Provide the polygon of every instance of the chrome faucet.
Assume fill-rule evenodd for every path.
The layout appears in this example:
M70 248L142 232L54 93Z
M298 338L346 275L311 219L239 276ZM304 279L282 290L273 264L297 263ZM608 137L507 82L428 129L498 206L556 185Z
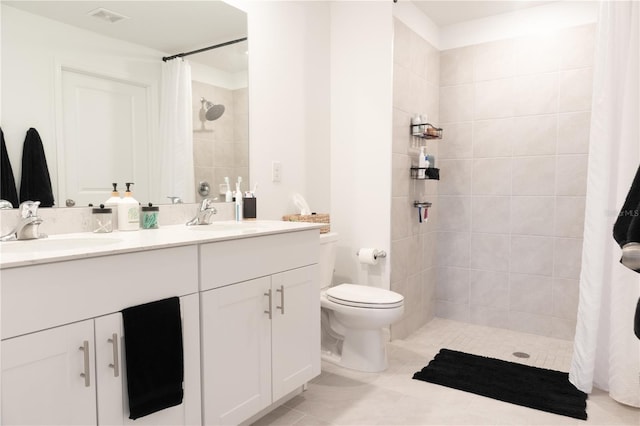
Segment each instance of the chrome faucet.
M187 226L200 225L207 225L211 223L211 219L212 215L217 214L217 210L215 208L213 204L213 200L207 198L203 199L198 212L196 216L191 220L186 223Z
M0 241L22 240L46 238L46 234L39 234L39 225L43 223L42 218L38 217L37 214L38 207L41 203L38 201L25 201L19 205L20 216L16 225L13 230L9 233L0 237Z

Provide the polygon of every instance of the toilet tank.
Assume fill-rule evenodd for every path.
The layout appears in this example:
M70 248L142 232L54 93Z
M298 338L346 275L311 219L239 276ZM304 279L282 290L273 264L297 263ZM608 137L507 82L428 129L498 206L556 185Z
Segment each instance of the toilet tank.
M334 232L328 232L330 233L320 234L320 254L319 261L320 277L319 281L320 289L325 288L330 286L332 282L333 273L335 265L338 236L338 234Z

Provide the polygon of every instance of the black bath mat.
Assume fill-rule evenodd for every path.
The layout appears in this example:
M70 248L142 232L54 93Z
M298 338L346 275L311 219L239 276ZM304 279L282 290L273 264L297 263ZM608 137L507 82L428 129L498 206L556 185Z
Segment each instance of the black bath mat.
M507 402L540 410L584 420L587 420L586 405L587 394L578 390L568 381L568 373L528 366L496 359L474 355L442 348L434 359L420 371L414 374L413 379L429 382L469 392Z

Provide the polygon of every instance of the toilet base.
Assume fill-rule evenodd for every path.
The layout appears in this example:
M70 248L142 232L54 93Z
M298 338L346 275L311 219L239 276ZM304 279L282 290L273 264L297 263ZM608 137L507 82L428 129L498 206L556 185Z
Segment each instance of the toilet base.
M341 356L331 353L322 352L322 359L345 368L365 372L381 372L387 369L388 366L387 357L382 330L378 329L373 330L357 329L349 329L344 337Z

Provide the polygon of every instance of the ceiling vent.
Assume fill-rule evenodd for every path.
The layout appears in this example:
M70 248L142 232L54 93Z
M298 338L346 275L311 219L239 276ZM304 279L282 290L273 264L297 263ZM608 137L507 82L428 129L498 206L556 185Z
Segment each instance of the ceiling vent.
M102 8L98 8L89 12L88 11L88 15L102 20L111 23L115 23L127 19L131 19L124 15Z

